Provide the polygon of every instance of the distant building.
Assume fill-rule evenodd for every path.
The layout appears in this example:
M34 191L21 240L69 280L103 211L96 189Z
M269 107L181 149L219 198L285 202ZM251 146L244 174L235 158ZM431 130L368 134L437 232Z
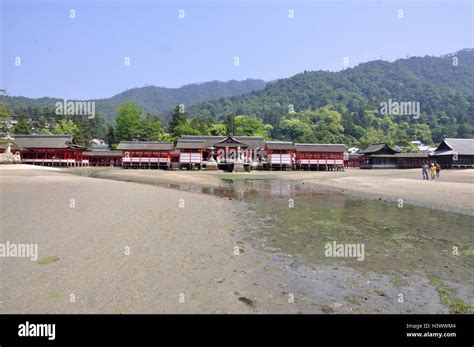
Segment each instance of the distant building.
M265 141L263 137L259 136L234 136L230 134L226 136L205 136L183 135L178 142L176 147L180 152L179 162L181 167L190 167L194 166L201 167L211 158L215 158L220 168L225 169L235 161L240 160L248 164L252 162L258 162L264 151L265 145Z
M14 143L18 146L22 148L20 151L22 162L29 164L52 166L79 166L88 165L88 161L83 158L82 154L85 148L75 143L72 135L14 135Z
M127 168L169 168L171 165L171 152L174 151L174 144L170 142L146 141L121 141L116 149L121 151L122 159L122 167Z
M434 152L434 151L436 148L431 147L428 145L423 144L421 141L411 141L410 144L416 145L418 148L420 152L425 152L429 153Z
M168 169L179 168L209 168L216 165L221 169L228 170L243 163L246 170L256 169L321 170L341 170L345 168L375 169L394 168L419 168L424 163L438 163L444 168L463 168L474 167L474 139L465 139L445 138L433 152L403 153L385 143L375 143L355 153L346 152L344 144L326 144L294 143L287 141L265 141L263 137L253 136L195 136L185 135L178 141L176 148L172 142L142 141L121 141L116 151L111 151L103 141L96 141L88 148L78 145L71 135L15 135L14 139L9 138L13 155L18 153L23 163L52 166L121 166L125 168L164 168ZM5 152L9 146L0 146L0 153Z
M342 144L311 144L295 143L296 155L296 168L303 170L307 169L308 170L314 169L319 170L342 170L344 167L344 158L345 146Z
M265 150L266 164L270 168L279 168L280 170L293 168L295 153L295 146L292 142L278 141L267 141L265 144Z
M433 156L438 163L444 168L470 168L474 167L474 139L449 138L445 138L435 150Z
M421 167L422 163L427 160L429 156L428 153L401 153L398 149L390 147L387 143L375 143L358 152L363 156L359 158L365 159L363 163L360 166L361 169L384 169L407 168L412 168Z
M359 166L364 169L391 168L411 168L420 167L424 162L429 163L437 162L444 168L463 168L474 167L474 139L467 139L445 138L436 149L429 148L427 152L413 153L402 153L385 143L378 143L370 145L366 149L359 151L365 161Z

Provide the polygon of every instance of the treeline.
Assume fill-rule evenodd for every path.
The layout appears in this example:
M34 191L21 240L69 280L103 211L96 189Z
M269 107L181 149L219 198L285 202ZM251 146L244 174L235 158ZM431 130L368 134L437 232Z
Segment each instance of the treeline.
M374 142L383 141L410 149L409 142L418 140L430 145L437 144L445 137L474 138L474 50L466 49L443 57L417 57L389 62L379 60L361 64L353 68L337 72L318 71L301 73L294 76L265 84L261 81L248 80L243 82L214 82L171 90L164 88L148 87L130 90L115 96L107 108L107 124L104 120L104 109L97 100L98 115L92 120L77 118L59 119L43 105L52 105L52 99L46 98L35 100L42 107L32 108L32 100L20 97L0 96L0 101L14 103L15 114L22 116L40 116L33 122L26 122L23 117L14 132L56 132L70 130L84 144L92 137L106 139L108 143L115 144L122 140L163 140L175 141L183 134L206 135L223 135L230 133L237 135L260 135L270 139L289 140L299 142L343 143L349 146L363 147ZM381 104L390 101L419 104L419 114L404 115L381 112ZM172 107L178 103L186 105L186 110Z
M38 110L32 109L15 111L18 121L12 132L16 134L73 134L78 144L89 146L93 138L103 139L113 149L121 141L169 141L176 142L183 135L209 135L224 136L231 133L237 136L261 136L265 138L306 143L337 143L364 148L375 142L387 142L392 145L400 145L407 151L416 151L416 147L410 144L410 141L418 140L431 145L436 144L432 138L457 136L460 128L445 114L440 114L437 119L437 126L432 127L424 122L424 116L420 117L421 122L413 122L412 117L399 116L397 122L389 115L381 116L378 109L361 109L356 112L351 112L344 106L339 104L325 105L314 110L306 110L299 112L291 111L281 116L276 124L267 124L255 116L241 115L229 115L218 121L211 116L203 117L189 116L182 105L175 106L167 125L163 123L159 116L144 112L141 108L132 103L124 103L117 108L116 126L107 125L98 113L92 120L85 117L71 117L57 116L53 110L42 109ZM469 125L465 123L466 131L465 137L469 137ZM37 115L32 121L30 115Z
M105 140L111 148L115 148L120 141L170 141L176 143L182 135L207 135L224 136L229 133L236 135L261 136L269 140L272 128L255 117L240 115L227 117L224 121L218 122L210 118L192 117L187 115L182 105L175 106L168 124L164 124L158 115L144 114L143 110L133 103L124 103L117 108L116 126L108 125L97 112L94 118L90 119L83 116L57 116L53 110L43 108L39 109L31 108L9 111L5 104L0 104L0 113L3 133L10 132L14 137L14 134L72 134L79 145L89 146L94 138ZM13 116L18 120L12 129L6 127L6 120Z
M252 79L247 79L240 81L231 80L226 82L214 81L202 83L185 85L179 88L169 88L150 86L129 89L109 98L90 100L86 100L95 102L96 109L107 123L115 124L115 119L117 115L117 108L122 104L126 102L133 102L143 110L147 114L159 115L163 118L169 114L176 104L183 104L188 106L206 100L214 100L222 97L235 96L245 94L254 90L262 89L265 85L264 80ZM14 96L0 95L0 103L5 103L13 110L42 109L46 109L59 102L63 102L62 99L46 97L35 99L18 96Z
M5 104L0 104L3 116L2 129L2 133L9 132L12 134L42 134L46 135L51 134L72 134L78 144L86 146L90 145L92 139L97 138L104 139L108 130L107 124L100 113L96 113L94 118L90 119L86 116L71 116L57 115L54 109L29 107L12 111L8 109ZM7 128L5 120L15 116L17 121L13 128Z
M232 114L253 115L274 127L271 137L278 138L282 137L298 141L308 137L328 141L336 139L349 145L360 145L368 139L376 138L403 144L407 138L411 140L421 140L429 144L439 143L443 137L474 138L474 50L463 50L448 56L401 59L394 62L377 61L361 64L354 68L336 72L315 71L302 73L270 83L262 90L255 91L245 95L204 102L191 106L188 111L191 116L211 118L221 120ZM401 102L414 102L420 104L420 117L413 117L394 115L381 115L380 104L390 100ZM322 129L324 122L320 123L321 113L325 113L328 108L338 113L342 119L333 121L343 126ZM328 119L338 119L333 113ZM284 129L295 129L299 130L287 132Z
M255 115L230 115L217 119L211 116L194 116L187 114L182 106L176 106L167 125L163 124L159 117L148 114L143 117L143 112L136 104L124 103L117 110L116 127L109 127L109 131L106 139L108 143L113 145L122 140L161 141L169 141L176 142L183 135L214 135L223 136L231 133L237 136L261 136L267 139L283 140L306 143L337 143L364 148L374 142L387 142L392 145L403 146L405 151L417 151L416 147L410 144L411 141L418 140L430 145L435 145L434 137L454 137L458 135L459 126L451 121L450 117L443 113L438 116L435 127L425 124L426 116L421 116L419 120L414 121L412 116L399 116L395 119L388 115L382 116L377 108L360 109L356 112L351 112L344 106L336 103L322 106L315 109L298 112L291 111L281 116L276 124L266 123ZM470 126L465 123L466 129L465 137L469 137Z
M109 144L113 147L121 141L170 141L176 143L182 135L205 135L224 136L229 133L239 136L243 135L252 136L262 136L267 139L269 139L272 127L263 123L263 122L255 117L250 117L242 115L230 116L220 123L211 118L191 117L187 115L183 106L179 105L175 107L172 113L171 118L167 126L163 125L159 117L148 114L143 117L143 112L137 105L130 103L124 103L117 109L116 128L110 126L106 139Z

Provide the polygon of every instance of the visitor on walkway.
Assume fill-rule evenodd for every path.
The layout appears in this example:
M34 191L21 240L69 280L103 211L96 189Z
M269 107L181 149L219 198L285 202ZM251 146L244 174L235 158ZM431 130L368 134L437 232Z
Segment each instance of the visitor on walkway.
M422 165L422 170L423 180L429 180L429 176L428 174L429 168L426 162L425 161Z
M434 180L435 180L436 176L436 167L432 162L430 170L431 174L431 179Z

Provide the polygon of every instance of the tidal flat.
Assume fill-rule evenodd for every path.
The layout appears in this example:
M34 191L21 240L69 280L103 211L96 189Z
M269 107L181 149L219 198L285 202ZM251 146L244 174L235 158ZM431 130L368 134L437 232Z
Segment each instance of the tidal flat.
M237 201L242 205L237 214L239 237L260 253L265 263L264 270L284 276L289 295L300 299L299 312L384 313L470 313L474 304L474 259L473 255L474 243L473 231L474 219L471 215L444 211L431 207L426 207L386 200L365 198L333 190L302 180L287 180L278 173L271 173L244 175L196 175L205 178L202 185L197 182L193 172L180 172L174 182L159 178L161 174L111 170L90 170L79 174L95 177L131 181ZM326 245L335 243L363 245L365 254L362 262L354 257L328 257L325 253Z

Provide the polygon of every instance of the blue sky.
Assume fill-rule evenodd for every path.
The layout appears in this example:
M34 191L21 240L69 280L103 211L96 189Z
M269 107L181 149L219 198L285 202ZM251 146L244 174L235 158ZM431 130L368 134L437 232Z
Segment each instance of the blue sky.
M1 0L1 63L0 88L6 89L9 95L36 97L48 96L72 99L85 99L109 97L130 88L150 85L178 87L184 84L217 80L260 78L268 81L288 77L305 70L339 70L343 68L343 57L349 57L349 68L359 63L381 58L390 61L408 56L441 55L473 46L473 8L472 1L296 1L279 0L235 1L142 1L64 1ZM21 57L21 66L15 66L15 57ZM75 11L76 19L69 18L71 8ZM125 57L130 57L130 66L124 66ZM234 66L234 57L239 57L240 66ZM184 19L179 18L179 10L184 10ZM403 10L403 19L398 18L398 10ZM294 10L294 19L289 18L290 9Z

